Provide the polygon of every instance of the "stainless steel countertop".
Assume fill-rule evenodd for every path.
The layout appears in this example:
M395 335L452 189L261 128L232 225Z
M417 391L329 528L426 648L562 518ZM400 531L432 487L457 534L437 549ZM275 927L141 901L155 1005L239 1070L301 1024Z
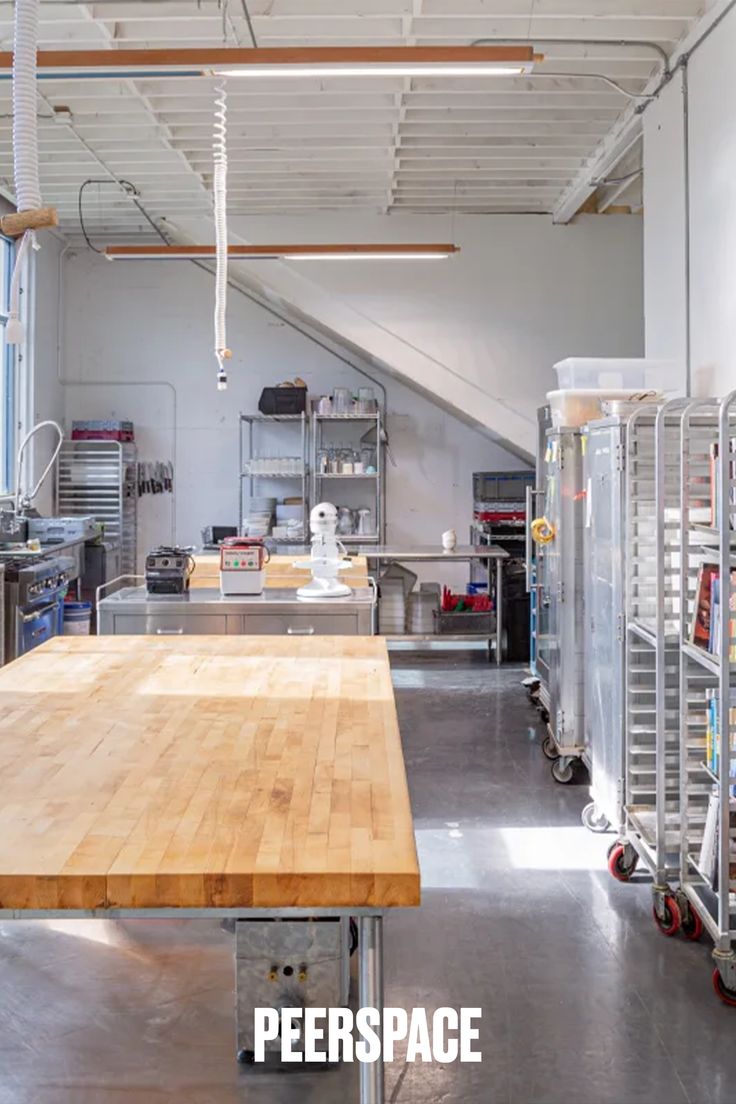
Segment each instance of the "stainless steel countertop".
M478 559L506 559L510 554L497 545L490 545L458 545L452 551L445 551L440 545L412 546L403 547L386 545L362 546L355 550L358 554L374 560L387 560L400 562L437 561L466 561Z
M296 588L269 588L259 595L244 595L224 596L216 588L198 588L190 590L188 595L149 595L144 586L124 588L101 600L98 608L110 613L153 614L179 613L188 610L195 614L241 614L245 612L288 613L305 612L328 613L336 607L353 606L370 607L373 603L373 591L369 588L355 588L350 596L312 600L298 598Z
M81 537L60 542L42 543L39 551L32 551L24 547L20 547L16 549L0 549L0 562L5 562L13 560L22 560L30 563L44 559L87 543L89 538Z

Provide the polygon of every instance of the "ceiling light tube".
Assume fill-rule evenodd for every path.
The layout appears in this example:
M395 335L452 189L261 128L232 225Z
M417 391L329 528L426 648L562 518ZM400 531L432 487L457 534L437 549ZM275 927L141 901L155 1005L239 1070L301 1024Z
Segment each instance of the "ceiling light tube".
M529 73L541 58L530 46L491 46L295 47L272 48L216 47L96 50L38 51L38 74L80 77L87 76L119 78L124 74L130 76L139 71L150 76L213 75L286 77L291 76L311 77L474 76L516 76ZM0 76L12 69L12 52L0 53Z
M343 77L457 77L522 76L532 71L534 63L503 64L470 62L462 64L433 63L411 63L346 65L337 63L333 65L253 66L213 70L211 75L240 78L265 78L307 77L318 78Z
M259 245L229 245L227 254L231 260L325 260L333 259L418 260L447 258L459 252L461 248L451 243L349 243L345 244L327 243L309 244ZM215 245L110 245L105 248L105 256L111 260L194 260L215 258Z

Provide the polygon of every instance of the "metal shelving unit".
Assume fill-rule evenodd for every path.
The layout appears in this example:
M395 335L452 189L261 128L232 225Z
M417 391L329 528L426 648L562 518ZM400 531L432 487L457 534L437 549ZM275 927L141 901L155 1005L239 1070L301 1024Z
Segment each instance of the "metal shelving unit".
M625 742L621 838L609 848L609 869L615 878L627 882L641 860L653 877L654 919L666 935L678 927L677 903L671 886L679 874L680 781L679 748L680 675L679 668L681 528L680 519L680 456L682 415L690 400L676 399L658 406L655 416L646 404L628 419L625 450L626 457L624 606L625 628Z
M298 482L301 487L302 509L302 536L292 541L278 539L277 544L302 544L309 539L309 418L306 411L299 414L287 415L239 414L239 460L238 529L241 533L245 513L245 492L250 498L254 495L256 487L261 481ZM289 473L277 470L252 472L252 461L259 459L258 453L263 446L264 431L284 426L284 440L294 439L294 430L299 430L298 449L294 444L295 454L301 459L301 470L297 473Z
M122 574L135 574L137 570L137 510L138 492L137 469L137 450L134 443L101 440L97 441L63 441L57 467L55 494L56 511L59 516L92 516L103 525L105 538L119 544L121 556L120 568Z
M317 503L326 498L331 501L333 496L326 488L332 484L344 484L346 489L351 486L370 493L370 505L375 525L375 532L367 535L355 534L339 536L343 544L378 544L383 541L385 530L385 487L384 432L380 409L374 413L334 413L326 414L312 413L311 455L311 501ZM351 447L359 448L363 443L376 448L376 473L341 473L319 472L318 467L318 453L324 448L339 443L325 435L325 429L329 424L364 425L368 428L357 439L354 434L350 443ZM350 503L336 502L336 506L347 505L354 509L359 505L358 501ZM368 436L376 439L366 442Z
M680 872L679 912L684 931L691 938L698 938L704 928L714 943L714 987L726 1004L736 1005L736 780L731 764L736 764L736 679L736 619L733 615L736 597L736 391L717 404L713 399L691 402L683 417L682 482L682 547L681 579L686 611L680 631L681 708L680 757L686 768L681 771ZM700 647L693 632L699 608L698 584L704 562L719 574L720 639ZM716 721L708 740L708 714L712 698ZM715 506L720 524L714 527L710 513ZM708 604L709 618L715 616Z

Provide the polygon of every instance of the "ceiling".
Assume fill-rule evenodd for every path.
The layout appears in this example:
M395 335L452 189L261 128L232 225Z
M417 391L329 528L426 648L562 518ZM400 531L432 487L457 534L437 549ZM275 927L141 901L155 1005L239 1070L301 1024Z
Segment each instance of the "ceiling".
M240 214L306 214L316 210L440 212L552 212L570 184L584 173L597 148L632 101L593 74L605 75L632 93L641 93L663 65L655 46L670 54L708 4L695 0L245 0L101 0L96 3L43 0L40 48L69 49L163 46L251 45L266 46L329 45L467 45L481 38L530 40L546 59L529 78L264 78L228 81L229 211ZM192 220L211 211L213 80L149 79L48 79L40 83L40 139L44 203L58 205L62 227L71 240L79 238L78 193L85 179L112 181L84 189L84 220L90 236L100 245L152 236L141 207L155 220ZM0 182L12 189L11 126L0 129ZM12 49L13 4L0 1L0 50ZM610 190L611 202L637 204L636 180ZM131 182L139 192L139 208L114 183L114 176ZM0 113L8 120L11 110L9 81L0 88ZM634 147L624 167L637 163Z

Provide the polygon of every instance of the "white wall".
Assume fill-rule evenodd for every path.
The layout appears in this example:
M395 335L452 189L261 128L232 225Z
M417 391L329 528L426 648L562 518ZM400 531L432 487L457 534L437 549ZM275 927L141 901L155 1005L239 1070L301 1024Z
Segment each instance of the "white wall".
M643 350L641 220L634 217L586 217L566 228L537 217L457 219L452 227L442 219L342 219L247 221L252 240L410 240L453 239L464 251L454 260L425 263L345 262L305 264L268 262L260 268L262 282L304 308L303 285L309 284L309 305L322 311L323 330L339 331L357 364L354 349L364 349L377 361L376 335L390 334L394 352L418 349L422 364L435 368L415 380L423 395L403 385L405 360L387 361L392 372L382 376L387 388L391 447L397 466L388 468L388 541L405 544L435 541L442 530L454 525L464 540L471 514L471 471L522 465L485 434L451 412L459 410L486 426L482 396L491 396L498 415L490 428L511 438L515 445L533 450L536 438L535 410L555 383L552 364L566 355L640 355ZM215 391L212 347L212 277L184 262L110 263L81 250L65 259L63 278L63 378L77 383L65 387L65 418L119 416L135 420L142 459L176 459L178 496L174 515L169 498L144 499L141 549L174 535L182 542L196 541L204 524L237 522L238 410L255 409L262 386L300 374L318 394L344 382L359 386L359 374L234 291L229 298L229 343L234 351L231 389L224 394Z
M229 219L233 239L257 242L370 241L374 242L453 241L462 251L450 260L429 262L261 262L247 266L247 272L301 311L389 370L427 390L445 404L473 419L516 447L533 454L536 441L535 410L555 381L551 366L557 360L570 355L637 356L643 353L642 269L642 227L640 218L628 216L583 216L570 226L556 226L545 216L464 216L374 215L357 213ZM182 227L191 240L212 240L210 226Z
M644 117L644 137L646 170L644 178L644 252L645 264L644 288L646 355L651 358L671 360L679 366L677 383L683 391L686 385L687 333L686 243L685 142L683 72L679 71Z
M693 56L689 65L691 295L692 359L697 392L723 394L736 387L736 362L734 358L734 335L736 331L736 129L733 106L736 101L736 74L732 63L736 46L736 10L732 12Z
M732 105L736 102L736 73L732 64L736 43L736 9L692 55L688 66L690 238L690 304L692 388L694 395L721 395L736 387L736 361L734 357L734 335L736 331L736 127ZM682 291L685 223L678 214L669 219L660 204L682 206L685 185L680 155L664 142L648 141L645 145L645 178L649 180L646 211L646 289L662 284L661 294L648 294L646 305L647 340L656 343L656 350L663 345L681 346L685 308ZM667 91L657 111L668 114L668 127L674 143L683 126L682 101L674 88ZM654 108L646 111L647 134L653 138L650 120Z
M141 459L168 459L175 453L177 479L176 516L169 496L142 499L141 552L173 535L183 543L197 542L202 526L213 523L237 523L238 411L255 410L262 387L299 374L318 395L344 383L354 387L370 382L322 349L232 290L229 299L229 341L234 350L229 391L220 394L215 388L215 364L212 351L213 278L186 263L114 263L81 253L65 260L63 280L64 307L63 378L80 382L65 387L67 425L76 417L130 417L135 423ZM435 542L443 530L453 525L465 540L472 511L471 471L522 466L484 435L387 376L390 445L397 466L388 465L388 540L400 544Z

